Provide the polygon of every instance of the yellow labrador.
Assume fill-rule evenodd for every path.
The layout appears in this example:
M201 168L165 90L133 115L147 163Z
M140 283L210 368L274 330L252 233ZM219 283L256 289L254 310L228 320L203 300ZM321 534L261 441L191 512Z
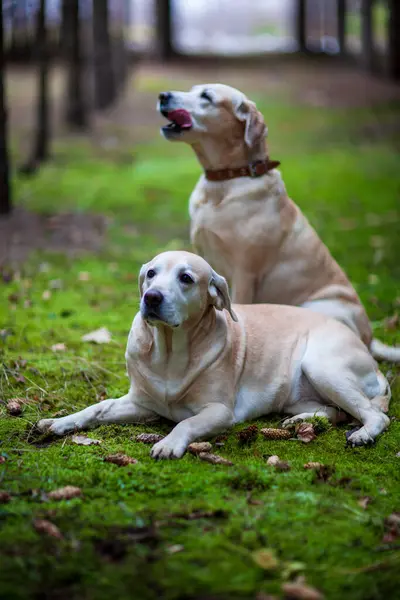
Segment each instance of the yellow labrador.
M168 141L182 141L191 145L205 171L190 197L191 237L195 249L229 280L231 285L233 301L241 304L274 303L302 306L338 319L352 329L370 349L375 358L400 362L400 348L392 348L373 338L368 318L355 290L339 266L300 210L288 196L280 172L274 168L280 163L269 160L265 138L267 131L263 117L254 104L240 91L222 84L195 85L189 92L174 91L160 94L158 109L171 122L161 130Z
M325 416L335 423L341 409L359 420L363 426L348 437L351 445L362 445L373 441L390 424L386 412L389 406L390 390L388 383L365 346L350 330L337 321L301 308L275 305L231 306L226 280L215 272L203 258L187 252L164 252L141 268L139 280L141 298L140 311L134 319L127 343L126 357L130 386L129 392L121 398L102 401L79 412L62 418L40 420L38 429L58 435L107 423L147 422L160 415L178 423L168 436L153 446L151 453L154 458L180 458L193 440L216 434L234 424L275 411L294 416L286 421L285 425L316 415Z

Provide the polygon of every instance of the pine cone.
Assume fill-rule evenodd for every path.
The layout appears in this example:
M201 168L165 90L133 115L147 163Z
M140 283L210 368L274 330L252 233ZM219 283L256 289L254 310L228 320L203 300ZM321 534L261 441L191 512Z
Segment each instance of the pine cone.
M162 440L164 437L163 435L155 433L143 433L136 436L136 440L137 442L141 442L147 444L154 444Z
M274 440L287 440L291 438L292 436L291 432L285 429L265 428L260 430L262 435L267 439Z
M253 443L256 439L258 434L258 429L257 425L253 424L242 430L237 434L239 441L242 445L249 445Z

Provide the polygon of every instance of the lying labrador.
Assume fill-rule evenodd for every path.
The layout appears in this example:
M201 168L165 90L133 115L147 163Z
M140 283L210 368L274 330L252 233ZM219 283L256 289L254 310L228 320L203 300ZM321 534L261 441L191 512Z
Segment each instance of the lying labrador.
M273 303L302 306L335 318L350 327L370 349L375 358L400 362L400 348L392 348L373 338L367 315L355 290L342 270L299 209L288 196L280 172L274 168L280 163L269 160L265 138L267 131L263 117L254 104L238 90L222 84L195 85L190 92L166 92L159 95L159 110L171 122L161 130L168 141L184 141L192 146L204 171L190 198L191 238L195 249L229 280L231 285L233 302L242 304Z
M155 458L180 458L193 440L214 435L235 423L253 419L272 412L281 412L294 416L285 421L285 426L314 415L324 416L335 422L341 409L359 420L363 426L349 436L351 445L362 445L373 441L390 424L386 412L389 406L390 390L388 383L365 346L350 330L337 321L301 308L275 305L231 306L226 280L215 272L201 257L185 252L164 252L141 268L139 280L141 298L140 311L134 319L128 339L126 354L130 391L121 398L102 401L79 412L62 418L40 420L38 429L58 435L107 423L147 422L160 415L178 423L169 435L152 447L151 455Z

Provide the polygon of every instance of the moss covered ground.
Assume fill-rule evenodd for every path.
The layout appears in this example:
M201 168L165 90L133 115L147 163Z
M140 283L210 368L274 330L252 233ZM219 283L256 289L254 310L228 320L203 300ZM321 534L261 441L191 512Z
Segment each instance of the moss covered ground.
M137 432L169 432L171 423L101 427L88 435L102 441L101 445L77 446L70 437L50 442L34 435L33 425L40 418L75 411L102 398L122 395L128 387L123 358L127 334L138 305L137 273L141 264L162 249L189 248L187 201L200 170L193 155L185 145L168 145L159 138L156 123L143 143L123 142L123 161L114 149L100 154L90 142L71 138L55 141L55 159L33 179L13 181L18 206L44 214L68 211L106 214L112 220L100 252L83 254L36 252L14 270L12 281L4 270L0 290L0 358L0 456L0 489L11 494L10 502L0 505L0 599L97 599L255 599L261 592L283 597L282 584L300 574L329 599L375 600L400 598L400 538L387 541L385 519L400 508L400 369L388 363L381 366L392 382L391 426L372 448L345 448L345 426L328 429L308 445L297 441L266 441L259 436L253 444L241 446L237 434L245 425L232 429L216 451L234 463L231 467L208 464L191 455L174 462L153 462L148 447L135 441ZM271 156L282 161L282 172L290 195L295 199L350 276L368 310L376 335L388 343L400 343L400 330L394 314L400 311L400 168L394 124L398 118L398 108L390 103L363 109L302 106L285 95L256 85L246 90L259 104L269 125ZM134 82L139 93L188 86L184 79L172 84L153 77ZM97 346L80 340L83 334L104 326L112 332L111 343ZM68 484L82 488L82 497L55 502L45 494ZM60 529L62 540L34 530L34 519L48 519ZM123 467L104 462L104 456L120 451L137 459L138 463ZM333 468L324 480L302 466L314 460ZM4 402L15 397L23 399L22 416L8 416ZM272 453L289 462L291 469L282 473L265 464ZM258 426L279 426L279 414L257 421ZM262 548L270 551L277 560L259 561ZM52 351L52 345L63 343L65 351Z

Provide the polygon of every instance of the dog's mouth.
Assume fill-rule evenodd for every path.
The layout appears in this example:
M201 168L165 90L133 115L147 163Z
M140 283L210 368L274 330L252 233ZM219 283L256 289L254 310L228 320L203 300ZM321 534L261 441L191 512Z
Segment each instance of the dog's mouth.
M192 128L192 121L190 113L184 109L178 109L170 111L165 110L161 109L161 114L171 122L162 128L162 131L168 134L172 133L179 134Z

